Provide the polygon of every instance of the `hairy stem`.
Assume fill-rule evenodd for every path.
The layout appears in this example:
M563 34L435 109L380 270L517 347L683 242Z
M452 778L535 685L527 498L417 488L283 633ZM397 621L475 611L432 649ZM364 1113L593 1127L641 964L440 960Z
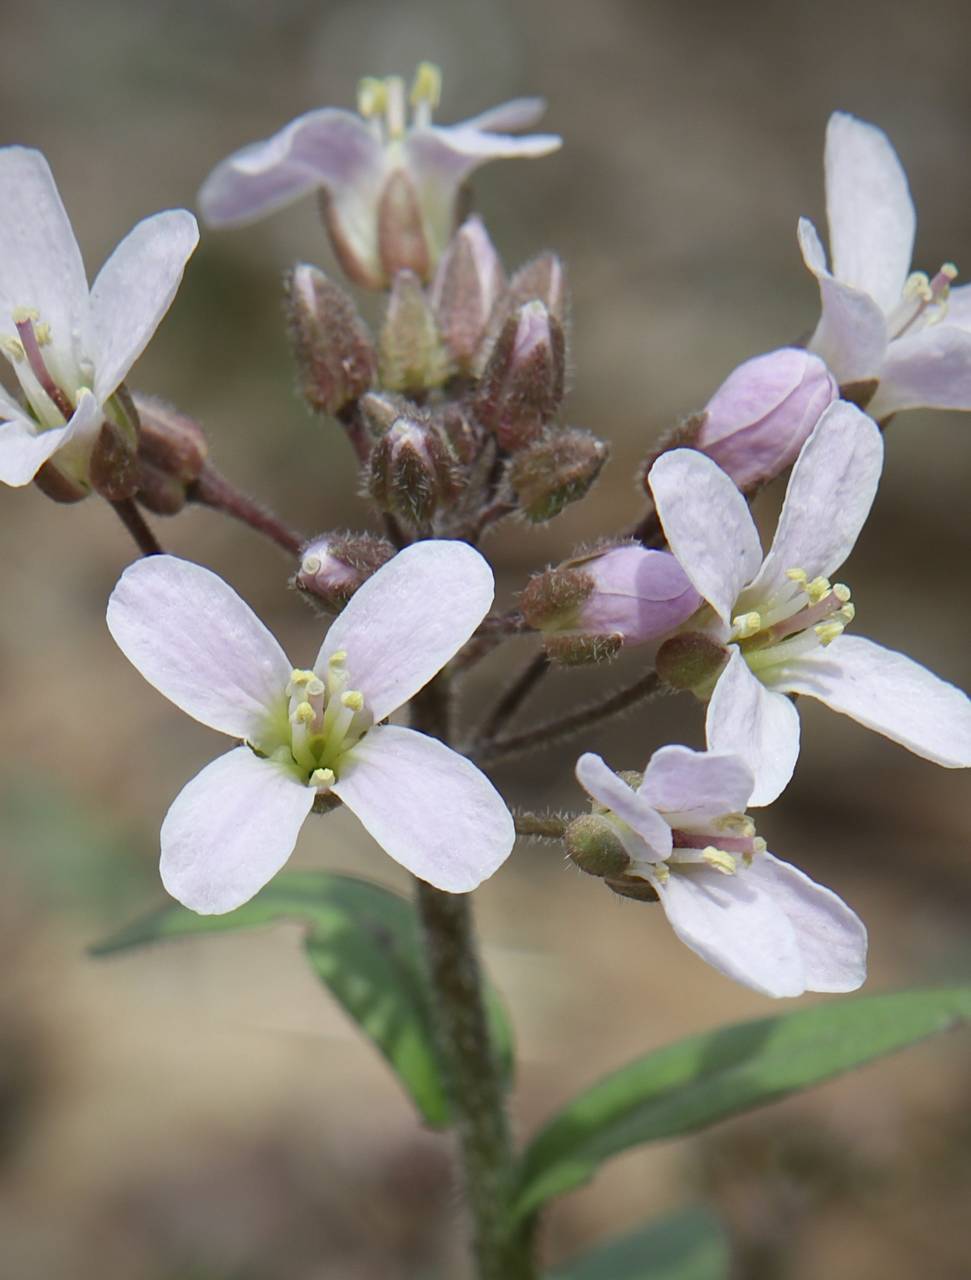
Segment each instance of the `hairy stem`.
M666 691L656 671L651 670L632 684L621 689L603 700L591 703L568 715L550 721L516 735L485 742L468 752L479 764L493 765L513 756L549 745L622 712L635 705Z
M163 549L132 498L127 498L110 503L135 542L142 556L163 554Z
M475 942L471 895L452 895L417 880L417 904L422 921L426 955L435 1001L435 1012L446 1083L461 1153L465 1196L472 1223L472 1244L477 1280L536 1280L537 1274L526 1241L508 1232L505 1213L513 1166L513 1151L506 1114L502 1077L485 1010L482 978ZM412 724L446 742L449 735L449 691L447 677L440 674L412 702Z
M485 746L495 738L524 702L548 671L551 665L545 651L540 650L523 669L502 695L484 721L473 740L475 746Z
M537 814L526 811L520 811L514 814L515 828L518 835L531 838L540 839L558 840L562 838L568 824L568 819L555 814Z
M222 512L244 523L257 532L269 538L291 555L298 555L307 538L283 523L271 510L252 499L234 486L214 468L207 464L198 478L188 490L187 495L189 500Z

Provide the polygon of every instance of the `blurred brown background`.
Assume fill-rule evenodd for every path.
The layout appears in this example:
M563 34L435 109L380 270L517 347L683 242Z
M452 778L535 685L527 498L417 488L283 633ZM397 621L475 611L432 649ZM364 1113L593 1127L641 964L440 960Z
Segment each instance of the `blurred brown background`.
M508 0L152 2L5 2L0 55L3 139L47 152L92 272L136 219L169 205L192 204L199 181L222 155L317 104L352 105L358 75L410 70L421 57L444 66L446 123L526 91L544 93L566 148L553 158L484 169L476 184L478 203L509 266L550 246L569 260L574 298L574 378L568 418L613 440L613 458L597 495L530 538L508 529L492 542L507 603L528 572L638 512L631 474L657 432L702 402L739 360L801 336L816 320L816 292L795 248L796 216L822 217L821 149L828 111L841 106L885 127L906 164L919 212L917 264L932 270L949 258L971 272L970 16L966 3L637 3L632 0ZM4 723L0 790L0 1275L16 1280L382 1280L465 1275L447 1139L420 1134L394 1079L304 969L295 929L205 940L103 963L86 959L84 946L162 898L155 867L158 825L173 795L221 744L155 694L114 650L103 624L104 600L133 552L103 503L60 509L28 489L0 493L0 691ZM550 1262L685 1202L712 1202L731 1226L743 1280L956 1280L969 1274L967 1042L952 1036L707 1135L623 1157L552 1213L545 1238ZM674 940L660 916L566 870L557 853L527 844L479 895L486 957L512 1008L523 1053L515 1123L523 1134L600 1073L674 1037L777 1008L710 971ZM969 973L967 783L819 709L805 706L803 756L795 783L760 826L774 848L844 895L871 928L871 991L960 979ZM205 236L175 306L132 383L168 397L207 425L217 463L308 532L359 522L354 465L337 432L312 421L295 398L280 317L279 272L298 256L331 264L310 200L251 230ZM848 569L861 630L967 687L968 419L941 413L907 415L891 426L887 472L875 511ZM270 545L206 512L192 512L159 526L165 547L214 566L254 604L296 660L315 652L321 626L287 589L288 564ZM637 767L664 740L701 741L699 709L673 700L589 738L618 767ZM347 814L307 824L296 861L406 883ZM569 750L496 775L512 800L576 806ZM474 709L520 660L513 646L467 694ZM547 706L618 674L550 683Z

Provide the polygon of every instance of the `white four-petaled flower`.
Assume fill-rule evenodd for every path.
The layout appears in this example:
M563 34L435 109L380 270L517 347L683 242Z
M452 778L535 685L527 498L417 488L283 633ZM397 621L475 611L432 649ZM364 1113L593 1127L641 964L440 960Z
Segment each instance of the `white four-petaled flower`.
M755 788L751 771L737 755L696 752L682 746L668 746L654 753L636 790L592 752L579 757L576 777L592 798L610 812L606 814L631 861L626 873L646 880L654 889L677 936L707 962L731 978L771 997L796 996L806 991L843 992L858 989L866 976L866 931L861 921L833 892L816 884L800 870L769 853L745 812Z
M142 559L125 570L108 603L107 625L120 648L151 684L195 719L243 742L211 763L185 787L170 808L161 831L161 874L168 892L198 913L225 913L249 899L285 864L318 794L332 793L351 809L378 843L409 871L441 889L459 893L473 889L503 862L515 842L512 818L498 793L476 766L435 739L404 727L380 723L424 686L468 639L493 602L493 573L480 554L464 543L437 541L414 544L392 559L361 587L329 629L311 670L294 669L273 636L228 584L203 567L165 555Z
M799 751L799 716L788 694L810 695L926 758L947 767L971 767L971 704L964 693L902 655L842 631L855 615L846 585L828 581L853 548L875 496L883 459L882 436L871 418L841 400L827 410L800 453L791 476L773 544L764 561L758 534L746 501L728 476L707 457L686 448L666 453L652 466L650 484L669 546L712 612L689 623L728 645L730 656L710 693L706 728L709 748L737 753L748 763L757 782L750 803L763 806L776 798L791 777Z
M490 160L511 157L539 157L556 150L562 143L556 135L509 136L533 125L546 105L538 98L518 98L451 127L434 125L431 118L440 96L440 73L428 63L420 65L410 95L412 118L408 123L405 84L401 77L362 80L358 96L359 114L335 108L319 108L296 118L269 139L246 146L218 164L199 192L201 213L211 226L230 226L250 223L318 189L325 194L328 231L347 275L366 287L383 287L398 269L408 268L429 279L454 229L460 188L473 171Z
M826 256L812 222L804 218L799 223L799 243L807 266L819 282L823 314L808 347L824 359L841 385L876 381L880 384L866 408L879 421L900 410L924 406L971 410L971 284L951 289L957 268L946 262L933 277L910 271L916 219L906 177L894 149L881 129L839 111L829 118L825 149L826 197L832 267L827 269Z
M57 453L57 467L84 491L88 483L87 465L109 401L152 336L172 302L187 261L199 240L195 218L185 210L164 211L140 222L116 248L89 289L80 251L46 159L37 151L20 147L0 148L0 350L13 368L23 393L23 405L0 388L0 482L19 487L30 482L41 467Z

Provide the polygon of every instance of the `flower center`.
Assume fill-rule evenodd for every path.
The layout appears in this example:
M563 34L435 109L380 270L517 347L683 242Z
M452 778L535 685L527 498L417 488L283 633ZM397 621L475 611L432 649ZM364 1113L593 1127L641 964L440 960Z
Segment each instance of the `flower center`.
M785 572L790 584L757 609L746 611L734 617L730 641L737 644L751 670L760 677L765 669L787 662L820 646L827 646L842 633L856 615L849 588L841 583L832 584L824 576L810 580L804 570L796 568Z
M305 784L321 791L327 791L339 777L341 765L348 752L355 746L372 726L373 718L360 691L347 689L346 652L338 651L330 656L326 675L323 679L313 671L294 669L286 689L288 740L281 743L268 753L271 759L293 768Z
M922 328L940 321L946 316L950 288L959 273L954 263L944 263L932 279L922 272L912 273L905 283L900 302L887 318L888 333L891 340L902 336L915 327Z
M61 426L73 416L75 409L71 396L60 385L49 367L51 363L43 348L50 348L52 340L50 326L41 320L38 311L23 307L13 309L11 317L18 334L17 339L10 336L0 337L0 349L7 358L15 372L25 395L42 428Z
M405 82L401 77L394 76L385 78L367 77L361 80L358 87L358 111L363 118L370 121L378 139L384 143L400 140L405 134L408 127L407 114L407 102L412 106L411 128L424 128L431 124L433 112L439 105L442 79L439 67L424 61L418 67L406 102Z
M706 867L725 875L733 875L750 866L755 857L766 850L766 841L757 836L754 821L746 814L728 814L712 819L703 830L693 826L678 826L679 822L690 822L688 815L664 812L661 816L671 826L673 845L672 853L664 860L646 857L644 840L613 811L607 810L603 815L610 822L631 859L631 864L627 874L637 874L638 865L650 868L650 872L663 886L673 874L688 874L697 869Z

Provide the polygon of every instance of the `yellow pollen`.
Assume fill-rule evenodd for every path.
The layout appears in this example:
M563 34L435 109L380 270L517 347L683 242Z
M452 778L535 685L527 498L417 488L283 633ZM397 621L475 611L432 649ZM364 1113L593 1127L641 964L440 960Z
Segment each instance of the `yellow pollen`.
M328 660L328 664L332 667L340 667L345 663L347 656L347 652L344 650L338 650L331 654Z
M820 576L811 581L806 585L805 589L812 603L817 603L827 596L831 592L832 588L830 581L824 577Z
M315 717L315 713L313 708L309 702L301 702L296 708L291 717L293 722L297 724L307 724L313 721Z
M763 854L767 852L767 843L762 837L755 837L753 841L754 851L755 854ZM751 855L749 855L749 861L751 861Z
M841 635L845 629L845 623L842 621L831 620L817 625L814 629L815 633L823 646L826 646Z
M833 595L839 600L841 604L845 604L849 602L851 598L851 592L848 586L842 583L835 583L832 588Z
M360 711L364 704L364 699L363 695L360 691L350 690L341 694L341 701L342 705L355 711Z
M10 357L15 360L21 360L25 358L25 353L22 344L18 339L4 335L0 337L0 348Z
M653 865L652 869L658 881L662 885L666 885L670 878L670 870L666 863L661 862Z
M439 106L442 86L442 74L440 68L431 62L423 61L418 65L410 93L410 103L414 107L421 103L427 103L434 110Z
M718 849L713 846L709 846L702 851L702 856L705 863L722 874L731 875L736 874L738 862L735 856L723 850Z
M904 299L918 299L924 302L931 302L933 297L928 276L923 272L914 272L908 278L904 285L903 294Z
M851 603L845 603L839 611L839 615L844 619L847 624L854 620L856 613L855 605Z
M329 768L317 768L311 775L309 781L310 785L320 788L331 787L336 780L336 776L333 770Z
M383 114L387 108L388 98L388 89L385 81L375 77L365 77L359 82L357 94L358 113L367 119Z
M317 678L312 670L298 669L293 669L291 673L290 684L298 688L302 688L308 685Z
M15 307L12 312L12 317L14 324L19 324L29 322L35 322L39 320L39 315L38 311L32 308L24 307Z
M948 281L952 281L957 278L959 273L956 265L952 262L946 262L941 266L939 274L943 275Z
M745 614L736 616L733 620L733 626L736 639L746 639L758 633L762 627L762 617L756 610Z
M725 834L738 835L748 839L754 835L756 828L752 819L746 814L727 814L715 820L713 824L713 829Z
M39 346L44 346L50 344L52 336L50 326L45 322L40 322L35 325L35 336Z
M785 576L794 582L804 586L808 580L808 575L803 569L797 568L792 568L785 571Z

